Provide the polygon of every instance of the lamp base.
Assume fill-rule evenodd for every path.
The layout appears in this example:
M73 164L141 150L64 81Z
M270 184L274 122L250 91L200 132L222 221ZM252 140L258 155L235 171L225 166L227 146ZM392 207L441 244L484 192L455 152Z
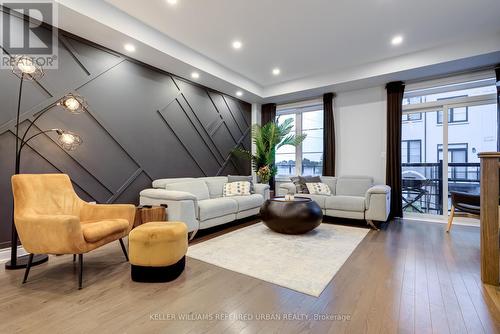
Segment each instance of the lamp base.
M12 264L9 260L5 265L5 269L8 270L12 270L23 269L27 267L28 260L29 258L29 254L21 256L19 258L18 256L15 264ZM42 254L38 254L33 256L32 266L36 266L39 265L48 261L48 255Z

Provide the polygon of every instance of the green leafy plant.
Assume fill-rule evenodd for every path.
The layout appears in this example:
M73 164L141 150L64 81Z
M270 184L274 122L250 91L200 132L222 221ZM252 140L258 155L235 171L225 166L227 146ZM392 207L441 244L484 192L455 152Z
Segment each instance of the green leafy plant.
M274 161L276 152L279 148L286 145L297 146L301 144L306 137L305 133L301 135L296 135L292 133L293 127L293 119L289 118L280 124L272 121L262 126L258 125L254 125L252 128L252 140L257 151L253 155L250 151L240 148L233 150L233 154L251 160L253 169L258 173L259 177L261 177L261 181L265 183L277 174L277 169ZM259 170L263 167L268 167L265 169L267 173L261 173L263 177L259 175Z

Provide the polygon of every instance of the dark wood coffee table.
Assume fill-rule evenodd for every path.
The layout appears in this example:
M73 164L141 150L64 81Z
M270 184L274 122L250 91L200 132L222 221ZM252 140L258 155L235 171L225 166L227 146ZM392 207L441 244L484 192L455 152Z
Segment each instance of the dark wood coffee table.
M286 234L304 234L314 229L321 224L323 216L322 210L318 204L312 200L307 198L301 198L297 197L292 200L287 200L283 197L278 197L268 200L264 203L260 210L261 217L265 225L275 232Z

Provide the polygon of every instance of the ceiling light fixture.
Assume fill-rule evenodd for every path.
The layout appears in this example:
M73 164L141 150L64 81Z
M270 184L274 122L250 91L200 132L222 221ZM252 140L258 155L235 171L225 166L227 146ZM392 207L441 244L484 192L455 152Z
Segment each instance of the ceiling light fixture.
M192 72L191 74L191 78L195 79L199 79L200 76L198 72Z
M279 75L280 75L281 71L279 68L275 68L272 70L272 74L276 76Z
M177 0L167 0L168 4L173 5L177 4Z
M240 97L243 96L243 92L241 91L237 91L236 94L236 96Z
M237 50L241 49L243 45L241 41L237 40L236 40L232 42L232 47Z
M399 35L392 37L391 44L394 45L400 45L403 41L403 36Z
M124 49L129 52L134 52L136 49L134 45L129 43L124 45Z

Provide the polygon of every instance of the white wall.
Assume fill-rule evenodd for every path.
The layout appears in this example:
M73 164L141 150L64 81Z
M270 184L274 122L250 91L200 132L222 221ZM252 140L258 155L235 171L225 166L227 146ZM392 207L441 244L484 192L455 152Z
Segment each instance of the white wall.
M386 89L382 86L372 88L338 93L335 99L334 109L336 130L336 174L340 176L345 175L364 175L374 177L375 182L385 184L386 140Z

